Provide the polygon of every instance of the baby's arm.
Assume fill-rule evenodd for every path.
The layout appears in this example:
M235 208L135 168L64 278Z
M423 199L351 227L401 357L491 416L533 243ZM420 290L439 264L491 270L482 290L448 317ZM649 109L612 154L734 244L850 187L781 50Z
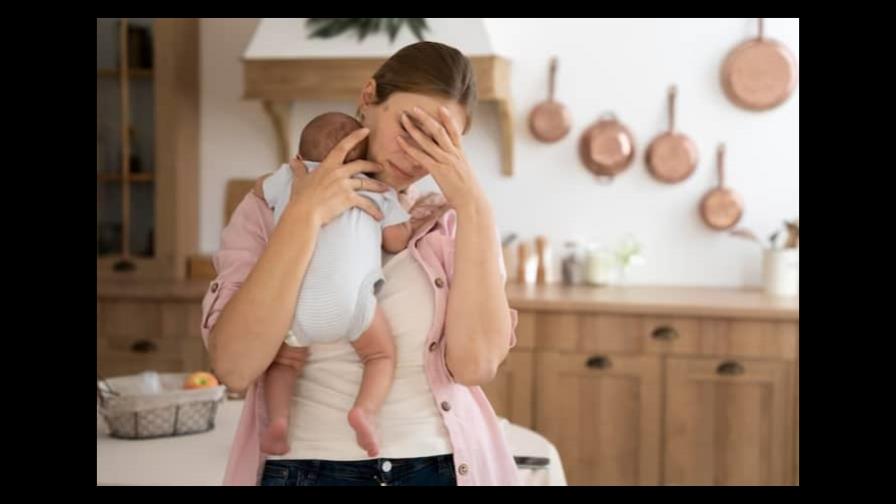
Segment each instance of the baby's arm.
M412 233L412 226L410 221L384 227L382 237L382 246L385 251L391 253L397 253L403 250L407 245Z

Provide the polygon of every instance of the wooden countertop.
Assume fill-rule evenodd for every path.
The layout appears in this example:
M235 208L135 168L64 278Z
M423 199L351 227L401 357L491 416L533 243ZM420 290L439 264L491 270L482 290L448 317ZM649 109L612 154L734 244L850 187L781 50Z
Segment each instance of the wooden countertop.
M799 298L775 298L767 296L757 289L672 286L641 286L615 287L565 286L554 284L539 286L529 286L512 283L507 285L507 294L511 307L519 310L566 311L644 314L688 316L731 317L799 321ZM98 280L97 299L173 299L201 301L210 281L206 280L157 281L139 280Z
M539 286L508 284L506 290L511 307L520 310L571 311L694 316L754 318L799 321L799 298L774 298L765 295L758 289L668 286L603 287L550 285Z

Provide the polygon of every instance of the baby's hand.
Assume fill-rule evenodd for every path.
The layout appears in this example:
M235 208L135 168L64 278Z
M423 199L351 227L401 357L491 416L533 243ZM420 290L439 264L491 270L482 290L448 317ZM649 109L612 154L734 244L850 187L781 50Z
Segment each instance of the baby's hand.
M449 208L446 199L440 193L428 193L415 201L409 212L411 216L411 224L414 234L421 227L441 217Z
M397 253L405 249L412 234L412 227L410 221L405 222L385 227L382 236L382 247L386 252L393 253Z

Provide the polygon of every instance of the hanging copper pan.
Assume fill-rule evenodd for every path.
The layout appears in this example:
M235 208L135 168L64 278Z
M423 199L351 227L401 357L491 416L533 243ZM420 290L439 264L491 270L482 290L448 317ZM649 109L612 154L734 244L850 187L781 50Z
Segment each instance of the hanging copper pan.
M635 157L636 149L634 138L630 130L618 120L613 113L606 113L595 123L583 132L579 144L579 155L583 164L602 181L608 181L629 167Z
M720 144L717 151L718 187L712 190L703 197L700 204L700 212L705 223L710 227L717 230L724 230L734 227L741 219L743 212L743 205L740 196L731 189L724 187L724 160L725 148L724 144Z
M668 95L668 117L669 123L668 130L655 138L648 147L646 155L646 160L649 172L658 180L667 183L676 183L687 179L696 169L698 162L698 155L696 145L686 135L675 132L675 104L677 89L674 85L669 88Z
M571 126L571 114L564 105L554 100L557 63L557 58L553 57L550 62L549 87L549 96L547 100L540 103L531 112L529 118L529 126L534 138L546 143L556 142L567 135Z
M725 93L731 101L742 108L758 111L771 109L786 101L796 87L798 77L797 62L790 50L779 42L764 37L763 17L758 19L759 29L758 37L744 42L733 49L725 59L721 72L721 82Z

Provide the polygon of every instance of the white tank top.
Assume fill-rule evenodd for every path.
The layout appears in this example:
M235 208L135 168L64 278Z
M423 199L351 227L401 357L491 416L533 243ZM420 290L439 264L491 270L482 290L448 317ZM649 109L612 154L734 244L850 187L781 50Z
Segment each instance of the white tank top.
M427 380L424 369L425 341L433 319L434 301L432 289L425 272L406 248L397 255L383 253L383 273L386 281L376 297L392 329L397 355L394 382L377 419L380 439L380 458L410 458L448 454L453 452L448 434ZM355 433L348 424L347 414L354 402L360 385L363 369L357 354L348 342L311 345L309 359L295 387L290 414L290 452L270 459L362 460L371 458L356 443Z

